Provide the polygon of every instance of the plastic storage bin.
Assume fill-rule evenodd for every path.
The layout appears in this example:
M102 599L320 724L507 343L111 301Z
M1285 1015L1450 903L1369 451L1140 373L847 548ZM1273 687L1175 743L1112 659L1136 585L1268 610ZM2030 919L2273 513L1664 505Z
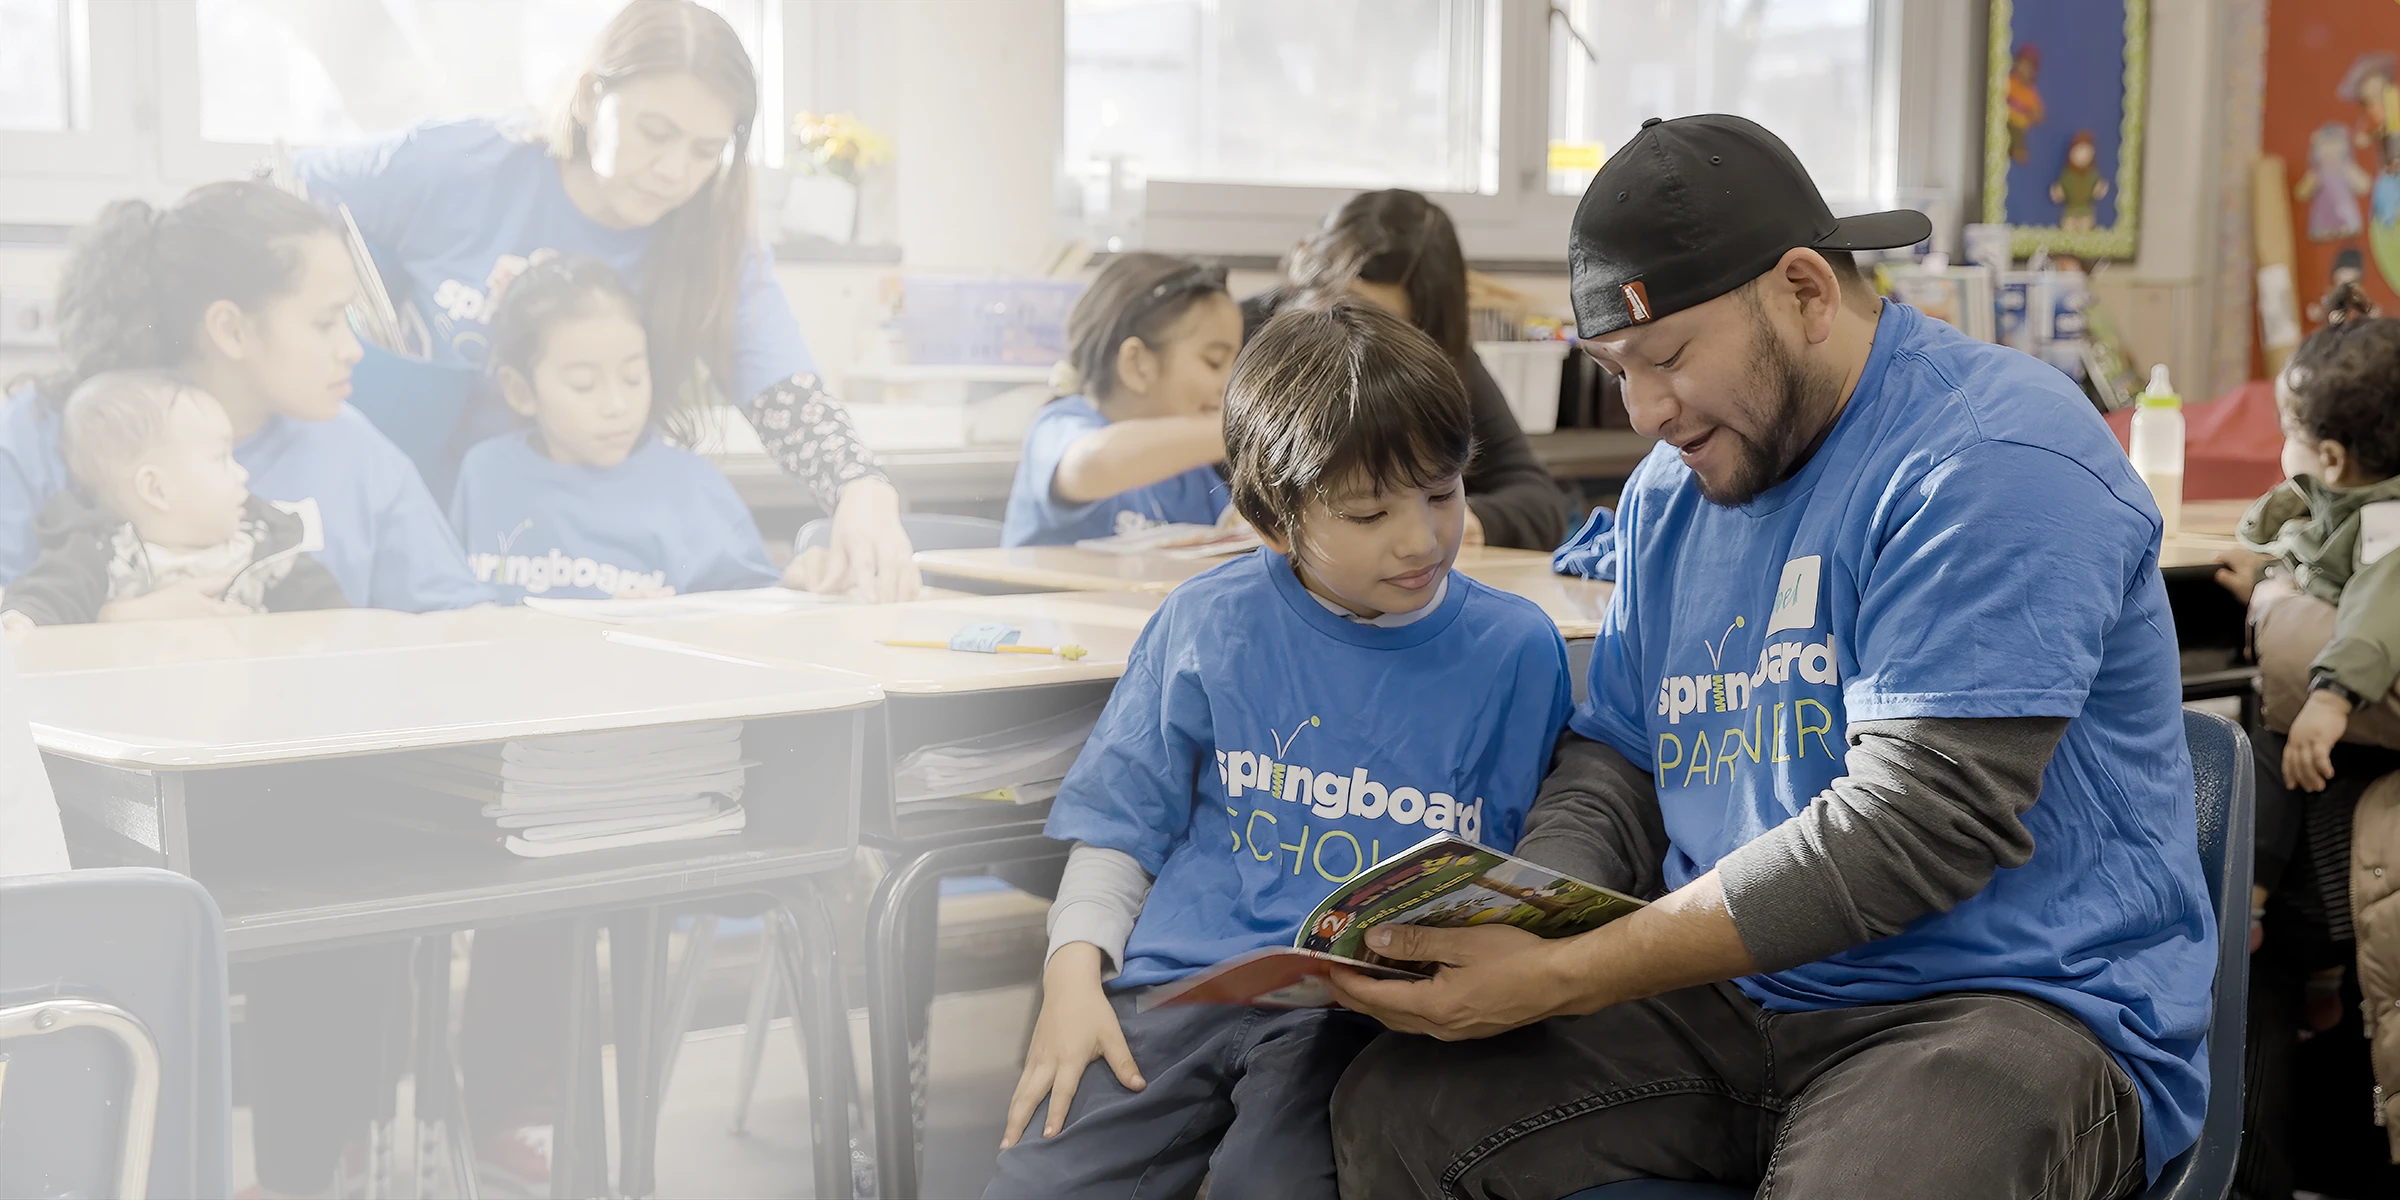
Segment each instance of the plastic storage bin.
M1066 357L1066 318L1085 286L1082 282L1033 279L1026 280L919 276L904 278L900 323L909 362L918 365L1009 365L1045 367Z

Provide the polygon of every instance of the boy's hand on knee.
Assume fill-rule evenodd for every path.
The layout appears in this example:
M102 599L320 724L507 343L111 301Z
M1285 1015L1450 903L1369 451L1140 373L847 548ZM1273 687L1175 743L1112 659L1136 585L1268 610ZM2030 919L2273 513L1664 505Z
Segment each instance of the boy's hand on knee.
M1056 1136L1062 1129L1085 1070L1094 1059L1105 1057L1121 1085L1136 1092L1147 1086L1131 1055L1120 1025L1101 985L1101 952L1089 943L1075 942L1061 948L1045 967L1045 997L1022 1074L1010 1102L1001 1149L1016 1145L1034 1111L1047 1096L1049 1105L1042 1137Z
M2351 710L2348 701L2336 692L2322 689L2311 692L2301 711L2293 721L2284 750L2282 764L2285 786L2310 792L2323 791L2334 774L2330 751L2345 733Z

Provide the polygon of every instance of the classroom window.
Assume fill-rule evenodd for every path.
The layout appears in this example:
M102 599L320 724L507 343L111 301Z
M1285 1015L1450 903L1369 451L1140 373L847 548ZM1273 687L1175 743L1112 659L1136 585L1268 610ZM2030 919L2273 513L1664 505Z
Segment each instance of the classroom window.
M1497 0L1065 0L1065 168L1105 208L1109 186L1149 180L1284 186L1357 187L1406 186L1437 192L1492 192L1496 187Z
M0 28L8 34L0 39L0 130L35 132L66 132L84 124L82 96L87 70L88 35L83 0L0 0Z
M1609 151L1628 140L1645 118L1714 111L1741 114L1768 127L1788 143L1834 206L1869 199L1873 188L1874 74L1878 61L1872 0L1562 0L1550 23L1549 190L1556 195L1580 195Z
M428 118L526 110L549 105L570 85L577 58L625 0L196 0L199 134L207 142L320 144L403 127ZM731 22L761 72L765 119L758 124L773 160L780 159L780 28L777 0L714 0L708 4Z

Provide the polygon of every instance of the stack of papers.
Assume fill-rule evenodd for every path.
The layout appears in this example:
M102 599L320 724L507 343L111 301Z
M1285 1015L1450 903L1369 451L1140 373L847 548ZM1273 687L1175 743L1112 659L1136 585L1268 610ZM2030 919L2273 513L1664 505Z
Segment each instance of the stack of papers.
M746 773L740 721L565 736L383 758L361 767L425 791L469 802L436 823L443 832L467 833L498 841L519 857L540 857L737 833L746 821L740 802ZM423 828L425 820L402 820Z

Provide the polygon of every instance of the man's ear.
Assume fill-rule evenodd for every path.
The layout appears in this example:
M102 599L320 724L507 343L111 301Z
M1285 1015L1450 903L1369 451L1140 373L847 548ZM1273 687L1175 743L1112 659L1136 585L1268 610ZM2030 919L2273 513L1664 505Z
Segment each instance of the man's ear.
M519 416L530 420L536 416L535 395L531 384L524 374L513 367L502 366L497 373L504 399L510 410Z
M1787 301L1798 314L1803 336L1810 344L1820 344L1831 337L1835 319L1843 302L1841 279L1826 259L1814 249L1799 247L1787 252L1769 274L1766 284L1775 299Z

